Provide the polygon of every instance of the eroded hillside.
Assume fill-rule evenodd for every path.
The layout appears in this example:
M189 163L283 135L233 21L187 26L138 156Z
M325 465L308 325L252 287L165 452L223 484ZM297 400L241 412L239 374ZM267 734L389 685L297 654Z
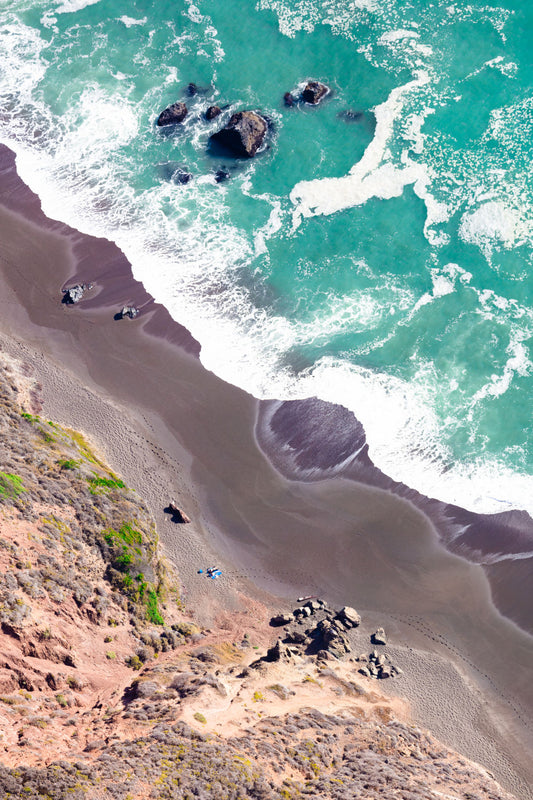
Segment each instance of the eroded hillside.
M81 435L40 417L37 388L24 378L21 365L4 363L0 370L0 796L8 798L121 798L172 798L286 800L301 798L468 798L472 800L508 797L483 770L449 751L410 723L406 704L383 696L378 680L360 674L360 664L342 657L342 652L313 654L300 647L266 649L277 638L265 609L249 600L247 610L232 615L221 613L216 628L201 631L181 602L177 575L160 555L155 527L143 502L110 470Z

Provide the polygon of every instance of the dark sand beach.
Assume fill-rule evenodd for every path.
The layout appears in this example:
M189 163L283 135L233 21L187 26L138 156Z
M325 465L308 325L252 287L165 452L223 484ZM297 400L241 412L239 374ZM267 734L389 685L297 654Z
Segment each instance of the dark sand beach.
M519 512L486 518L425 498L386 477L372 466L360 427L344 410L318 403L262 403L202 368L198 344L133 280L127 260L113 244L81 234L42 215L39 201L17 177L13 153L0 147L0 343L3 354L17 359L39 384L43 415L82 430L97 444L115 470L145 498L155 518L166 553L176 564L183 581L184 598L207 625L221 608L241 608L247 594L278 610L290 606L299 595L319 594L334 604L352 604L362 614L366 631L383 624L404 675L379 687L409 699L415 720L453 748L488 768L503 786L520 798L532 797L533 697L533 617L530 558L496 561L494 554L533 552L532 520ZM79 282L92 282L94 287L78 306L61 304L61 289ZM194 522L186 526L173 524L163 510L173 496ZM224 570L220 580L206 582L196 571L215 562ZM142 309L138 319L114 320L117 310L132 303Z

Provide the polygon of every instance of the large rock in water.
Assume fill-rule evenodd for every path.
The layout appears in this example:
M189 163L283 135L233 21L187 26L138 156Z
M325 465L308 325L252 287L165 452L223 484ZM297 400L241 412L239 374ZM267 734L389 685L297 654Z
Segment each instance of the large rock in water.
M222 112L221 108L217 105L213 105L208 107L205 113L205 117L209 122L219 116Z
M187 106L182 102L176 102L161 112L158 118L157 123L158 126L163 126L181 123L187 115L188 111Z
M314 104L318 104L329 91L329 88L325 85L316 81L312 81L307 84L302 92L302 99L307 103Z
M225 128L212 135L210 139L230 150L238 157L250 158L254 156L262 144L268 127L265 119L258 112L244 111L232 115Z

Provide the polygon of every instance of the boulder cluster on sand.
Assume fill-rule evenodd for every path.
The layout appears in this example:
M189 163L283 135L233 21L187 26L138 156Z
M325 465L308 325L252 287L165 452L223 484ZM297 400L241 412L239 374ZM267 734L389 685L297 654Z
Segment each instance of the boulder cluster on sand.
M391 663L388 655L384 653L379 653L375 649L369 654L362 654L356 658L356 661L362 665L358 670L363 676L383 679L402 674L402 670Z
M281 613L271 618L270 624L274 627L283 627L284 636L279 638L263 659L259 659L253 666L258 666L265 661L290 661L293 656L315 655L318 660L326 660L333 657L339 659L353 651L347 633L361 624L361 617L353 607L345 606L338 611L329 608L325 601L317 598L309 600L289 613ZM393 665L387 655L374 650L370 655L363 654L353 659L361 664L359 672L367 677L386 678L401 674L401 670ZM383 628L379 628L371 637L373 644L386 645L386 636Z

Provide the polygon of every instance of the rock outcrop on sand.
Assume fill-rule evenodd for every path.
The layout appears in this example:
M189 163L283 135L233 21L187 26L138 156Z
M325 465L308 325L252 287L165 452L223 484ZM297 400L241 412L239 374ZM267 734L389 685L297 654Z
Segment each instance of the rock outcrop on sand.
M137 317L139 313L139 309L133 306L125 306L121 309L120 314L121 318L127 317L133 319Z
M373 633L371 638L373 644L382 645L387 645L387 640L385 632L383 628L379 627L376 632Z
M188 110L186 104L182 102L176 102L162 111L157 120L157 125L161 127L162 126L173 125L182 123L188 114Z
M254 157L264 141L268 127L267 122L260 114L254 111L243 111L232 115L225 127L211 136L209 140L229 150L237 157L248 158Z
M92 288L93 284L89 283L83 283L81 284L77 284L74 286L63 290L63 298L62 302L66 304L77 304L83 297L86 292Z
M172 520L177 523L186 524L190 523L191 521L190 517L178 506L175 500L170 500L168 507L168 511L172 516Z
M361 625L361 616L353 607L345 606L338 611L330 609L325 601L317 598L309 600L289 613L281 613L271 617L270 626L277 628L283 627L284 637L279 637L273 648L268 651L265 657L254 662L253 667L261 667L262 661L286 661L303 654L315 656L318 662L330 659L341 659L352 652L353 648L349 638L350 632ZM366 677L383 679L402 674L402 670L391 663L388 655L374 651L370 655L364 654L351 659L356 662L360 662L359 672ZM386 645L386 638L383 628L379 628L370 638L373 644Z

